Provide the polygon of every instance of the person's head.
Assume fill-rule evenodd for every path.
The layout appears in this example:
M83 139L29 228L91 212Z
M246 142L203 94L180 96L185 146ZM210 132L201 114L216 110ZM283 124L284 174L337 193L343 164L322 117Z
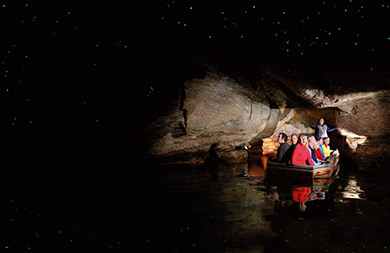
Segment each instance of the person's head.
M287 135L284 133L280 133L278 136L278 141L279 143L283 143L287 142Z
M325 120L323 117L319 119L319 124L322 125L324 124Z
M302 135L298 138L300 139L300 143L304 145L308 144L307 143L307 136L306 135Z
M292 144L297 144L298 142L298 136L296 134L292 134L291 139Z
M316 149L320 148L319 147L319 144L320 143L316 142L313 147Z
M323 143L323 138L321 136L318 141L319 145L322 145Z
M317 142L314 135L310 135L307 139L308 144L312 146L313 148L317 143Z
M330 138L329 137L325 137L323 140L324 144L329 145L330 141Z

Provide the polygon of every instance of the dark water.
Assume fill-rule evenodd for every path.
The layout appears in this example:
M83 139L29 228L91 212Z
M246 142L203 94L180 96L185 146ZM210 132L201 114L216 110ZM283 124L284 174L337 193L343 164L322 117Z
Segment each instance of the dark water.
M374 173L348 170L347 165L329 182L316 182L312 183L302 182L263 183L263 170L256 163L249 167L249 177L246 176L246 165L239 165L235 167L223 166L219 167L217 181L207 168L179 168L173 169L164 175L163 190L160 197L162 204L158 217L166 220L162 222L151 219L151 226L158 223L159 227L152 233L145 232L145 236L155 236L150 242L150 248L162 246L172 250L183 251L193 250L219 252L387 252L390 248L390 207L389 198L390 188L388 182ZM292 188L298 186L310 187L316 197L312 200L305 203L307 207L305 213L299 212L299 204L290 198Z
M390 185L386 178L376 172L349 170L347 164L342 164L337 177L331 182L317 182L316 186L309 182L299 182L299 186L312 188L314 199L306 202L306 209L303 213L299 211L299 204L291 198L291 189L297 186L297 182L264 182L264 172L256 159L248 168L248 164L220 164L215 167L206 166L192 167L185 165L134 164L125 170L111 170L111 174L83 174L82 179L74 180L68 175L61 184L38 182L25 184L29 187L36 185L46 186L26 189L14 195L11 186L3 190L1 201L2 210L1 227L6 233L0 240L1 251L20 252L33 251L37 252L93 250L127 252L136 249L140 252L151 251L189 252L193 251L210 252L390 252ZM123 172L132 171L131 175Z

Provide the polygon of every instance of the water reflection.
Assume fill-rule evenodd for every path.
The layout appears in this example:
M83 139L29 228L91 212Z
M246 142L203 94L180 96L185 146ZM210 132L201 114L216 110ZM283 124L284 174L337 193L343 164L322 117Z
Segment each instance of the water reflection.
M334 200L337 202L345 202L351 200L366 200L365 193L363 189L359 186L358 181L356 177L356 175L347 175L345 179L345 183L343 185L339 185L335 193Z
M140 240L155 251L165 248L169 251L188 252L196 250L200 252L360 252L366 248L373 249L368 252L380 252L390 245L388 240L389 214L390 189L387 184L378 182L378 176L372 177L365 176L344 166L340 169L340 179L337 174L330 178L313 180L312 176L290 176L281 174L268 176L262 165L265 160L259 152L249 152L248 164L233 164L222 161L218 156L218 146L212 145L203 167L190 167L183 165L176 167L170 165L163 169L163 179L161 185L157 185L147 198L140 198L141 204L134 205L144 218L133 224L135 233L140 236ZM145 228L145 233L138 233L137 229Z
M217 181L218 179L218 167L221 162L222 161L218 155L215 150L218 145L220 145L217 143L215 143L211 145L209 149L209 156L205 159L204 164L205 166L209 168L209 170L211 177L214 181Z
M248 153L248 175L253 179L257 180L264 181L265 177L265 172L264 168L268 158L264 156L261 154L261 150L260 150L256 152L252 151Z
M284 208L292 206L296 206L302 216L304 214L307 208L307 203L315 201L320 201L325 200L328 196L330 186L336 177L336 175L327 180L314 180L313 182L297 181L283 181L279 178L275 184L273 179L268 177L265 181L265 185L266 185L272 190L276 190L278 194L278 200L282 208ZM304 219L301 216L300 219Z
M309 202L326 200L330 186L334 180L338 178L338 170L336 170L330 178L322 179L313 179L312 174L303 174L305 173L291 171L291 173L277 174L267 174L266 171L262 165L267 158L259 154L251 154L251 158L248 161L248 174L252 179L261 181L268 190L269 194L275 196L273 199L280 204L281 208L295 208L300 211L301 214L305 213ZM300 219L304 219L301 216Z
M345 187L343 193L342 191L343 197L343 198L348 199L363 199L361 196L364 191L359 188L361 187L357 184L356 177L354 176L350 176L348 180L348 185Z

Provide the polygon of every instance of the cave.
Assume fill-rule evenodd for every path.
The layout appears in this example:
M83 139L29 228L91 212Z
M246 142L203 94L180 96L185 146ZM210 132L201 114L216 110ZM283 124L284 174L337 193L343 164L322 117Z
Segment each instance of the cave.
M294 61L284 58L262 61L252 58L186 57L159 64L148 83L149 87L148 98L139 108L139 128L133 131L135 141L142 150L137 152L137 158L148 173L148 184L141 183L143 194L138 201L143 219L139 224L144 230L140 240L148 240L142 245L149 249L158 249L164 247L179 251L224 252L288 252L318 250L326 252L370 249L381 251L387 249L386 236L388 229L378 223L389 223L388 198L389 160L386 155L389 151L389 124L390 66L379 62L355 61L342 61L327 63L316 61ZM326 125L338 128L329 134L332 148L340 151L340 168L330 181L314 180L305 174L295 174L292 178L280 173L267 181L266 170L267 160L275 158L279 144L277 140L278 133L286 133L290 139L291 134L314 134L318 120L323 117L326 121ZM299 211L297 203L291 200L291 191L298 189L296 185L309 185L312 192L318 191L315 200L308 202L303 213ZM380 220L377 214L385 219Z
M148 106L148 118L141 131L144 139L145 156L164 164L174 163L202 164L207 156L210 146L218 142L217 154L225 163L239 163L247 161L247 153L244 147L249 144L260 147L266 156L275 157L279 145L276 140L277 135L282 132L290 136L294 134L314 134L319 118L324 117L328 126L338 127L337 131L330 134L333 146L340 150L345 163L360 170L374 170L385 174L390 163L385 155L388 151L389 129L387 122L389 118L389 83L388 66L363 62L331 64L308 64L297 62L256 62L236 63L223 60L203 60L171 63L167 68L162 66L155 75L163 78L151 82L151 102ZM170 72L180 72L180 77L161 75Z
M261 1L255 0L67 1L32 1L2 1L0 7L2 26L0 54L1 152L1 252L107 252L308 252L390 252L390 147L390 26L386 25L390 16L390 1L382 0ZM289 146L293 135L312 135L321 117L333 131L328 133L332 151L322 165L310 166L274 162L280 147L277 137L284 132Z
M148 26L139 38L135 78L131 75L130 82L141 90L132 96L131 118L136 119L130 128L131 161L137 164L131 172L137 174L131 182L136 220L133 224L136 241L147 250L166 250L176 252L383 252L389 251L389 171L390 111L389 101L390 93L389 34L387 28L379 29L387 18L388 5L374 1L363 4L354 0L341 2L331 1L274 2L243 1L239 3L215 2L190 2L170 1L154 12L159 22L144 19ZM268 161L275 158L279 145L277 138L280 133L285 133L290 138L292 134L313 135L320 118L324 118L328 126L337 130L329 133L331 148L340 151L339 167L330 179L316 179L305 173L290 174L281 172L270 177L267 171ZM300 201L302 195L308 197Z

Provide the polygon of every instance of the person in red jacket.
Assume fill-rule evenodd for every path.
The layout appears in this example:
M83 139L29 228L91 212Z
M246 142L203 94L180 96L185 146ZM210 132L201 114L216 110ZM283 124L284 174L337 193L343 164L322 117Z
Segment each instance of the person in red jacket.
M322 155L321 149L320 148L320 144L318 143L316 143L314 147L314 150L317 160L322 161L325 159Z
M293 153L292 160L292 165L314 165L313 161L312 161L310 153L307 147L306 148L307 140L307 136L305 135L301 135L300 138L300 142L296 147Z

